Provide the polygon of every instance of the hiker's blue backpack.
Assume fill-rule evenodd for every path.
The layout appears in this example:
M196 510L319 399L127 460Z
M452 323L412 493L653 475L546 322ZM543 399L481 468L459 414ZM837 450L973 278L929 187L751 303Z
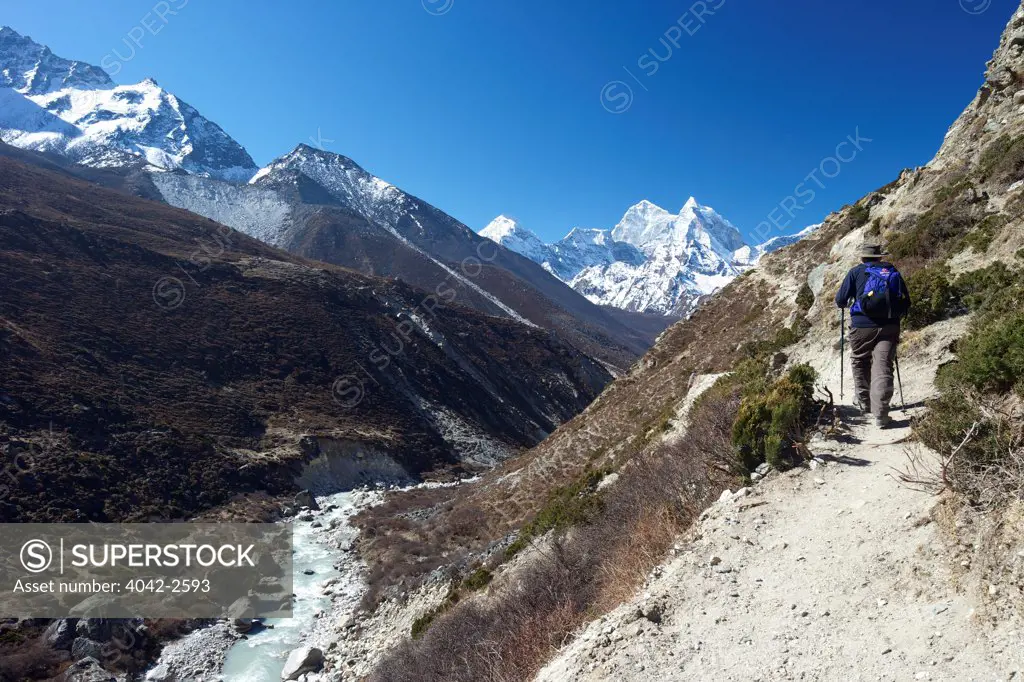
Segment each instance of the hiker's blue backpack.
M866 280L863 287L859 292L851 309L852 313L859 313L873 319L898 319L907 313L909 301L905 294L906 288L900 272L891 264L873 263L866 267Z

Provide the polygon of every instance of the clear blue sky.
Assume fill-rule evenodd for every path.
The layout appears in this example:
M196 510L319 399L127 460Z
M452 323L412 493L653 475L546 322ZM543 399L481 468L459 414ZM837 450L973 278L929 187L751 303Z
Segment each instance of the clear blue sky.
M571 226L612 227L630 205L644 198L677 211L691 194L713 206L748 233L854 130L873 140L826 185L788 227L796 230L895 178L901 168L928 162L949 125L972 98L1016 0L776 0L772 1L706 0L717 11L699 24L690 10L693 0L421 0L166 0L181 10L164 24L150 15L142 49L114 77L125 84L150 76L222 126L262 165L322 132L328 149L351 157L372 172L434 204L478 230L499 213L510 214L548 240L561 237ZM103 2L17 0L4 4L0 22L51 46L58 55L99 63L114 50L129 55L124 39L154 6L156 0ZM628 110L616 116L602 107L601 88L614 79L629 83L635 95ZM667 43L673 54L650 76L652 56L641 66L637 61L649 50L668 58ZM625 90L618 84L606 92L611 108L623 106Z

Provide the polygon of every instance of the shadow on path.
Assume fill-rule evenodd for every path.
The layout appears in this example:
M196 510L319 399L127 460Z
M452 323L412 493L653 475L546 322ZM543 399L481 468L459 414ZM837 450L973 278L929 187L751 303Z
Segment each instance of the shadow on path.
M816 455L817 458L828 462L861 467L874 465L874 461L861 458L853 457L846 455L834 455L826 453Z

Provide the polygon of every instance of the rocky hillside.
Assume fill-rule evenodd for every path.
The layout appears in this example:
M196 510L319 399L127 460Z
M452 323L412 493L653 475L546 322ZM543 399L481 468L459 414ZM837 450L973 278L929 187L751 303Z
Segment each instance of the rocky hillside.
M623 370L652 343L654 337L624 324L553 277L536 264L475 234L459 221L423 201L374 176L344 156L302 145L258 172L246 186L180 174L156 174L151 179L165 202L214 219L295 254L378 276L394 277L445 299L488 313L556 331L570 342L618 370Z
M591 638L577 654L616 630L584 629L589 619L624 602L651 603L636 594L673 550L691 553L691 560L671 565L677 582L687 583L686 570L716 609L693 620L682 612L663 630L657 610L643 613L651 637L629 644L611 667L595 668L605 654L581 658L563 679L649 679L640 666L658 661L651 675L671 679L696 656L684 648L713 638L719 659L686 669L696 677L801 675L833 680L828 671L791 661L778 667L734 665L746 633L730 628L733 618L718 600L744 599L743 588L708 595L709 586L731 582L702 545L679 539L721 492L787 469L807 477L812 455L835 454L841 467L881 465L903 471L904 484L943 494L950 513L933 508L927 495L918 498L926 519L954 518L927 537L954 549L936 552L914 569L927 592L914 593L916 581L896 582L900 604L917 604L925 593L986 609L956 641L987 637L992 622L1024 615L1020 560L1024 495L1023 388L1024 306L1024 8L1014 13L976 99L952 127L935 159L837 212L802 240L765 256L760 265L727 284L689 319L670 328L629 374L612 383L592 405L538 446L449 501L411 496L393 499L390 510L428 505L429 511L402 525L400 535L429 564L432 556L458 557L450 600L423 614L425 628L379 663L375 679L531 679L550 655L583 631ZM914 423L905 420L885 451L839 403L838 315L832 296L865 240L884 240L908 280L917 304L905 327L901 356ZM919 652L887 667L888 647L876 646L875 627L841 629L844 623L870 623L884 615L865 610L855 618L829 609L824 593L846 582L823 581L816 614L849 646L850 660L870 660L870 669L902 679L958 679L986 670L984 647L962 659L934 657L936 667ZM794 571L812 570L797 559L828 554L847 541L829 529L850 522L837 516L809 526L802 553L792 557ZM808 502L783 479L773 486L774 514L795 518ZM900 504L879 505L863 542L887 543L883 530L899 523L885 514L907 512ZM396 540L379 534L363 543L370 563L395 556ZM436 579L408 571L390 577L405 588L423 578L436 591ZM909 465L897 442L920 443ZM879 610L896 597L870 594ZM1009 619L999 638L1021 630ZM737 555L750 551L734 530ZM828 485L830 473L804 485ZM916 548L902 545L892 551L912 555ZM485 589L474 571L487 571ZM491 657L475 655L485 643ZM842 492L831 501L850 502Z
M30 152L0 154L0 322L0 432L4 455L17 474L5 486L0 515L5 521L175 520L231 501L241 494L280 494L296 489L295 479L307 462L322 457L337 487L358 483L362 474L396 480L485 468L540 440L587 405L611 378L600 364L538 327L482 314L426 296L406 285L291 256L202 217L88 182L96 171L32 161Z

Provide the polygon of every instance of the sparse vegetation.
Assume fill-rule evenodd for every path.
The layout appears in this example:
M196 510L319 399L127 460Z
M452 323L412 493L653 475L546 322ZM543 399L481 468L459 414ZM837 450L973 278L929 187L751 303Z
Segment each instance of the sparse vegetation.
M964 237L963 244L964 248L970 248L977 253L983 253L988 250L995 237L1002 228L1009 221L1003 214L990 214L984 218L981 222L969 231Z
M619 471L619 480L601 492L599 506L583 502L603 475L593 472L553 496L531 524L535 538L545 528L560 528L545 539L543 546L516 574L514 589L498 587L486 603L478 600L452 599L414 623L414 637L388 654L371 679L392 682L435 679L475 681L483 679L530 679L557 646L586 620L615 606L635 591L655 564L663 559L676 536L716 497L729 479L721 468L730 463L730 429L740 402L738 382L709 393L693 407L691 427L682 439L645 450Z
M25 642L15 638L21 634L7 629L4 634L0 656L0 679L16 681L27 680L48 679L57 674L63 660L55 650L46 644L42 637Z
M991 143L986 148L981 155L977 169L978 176L983 179L1008 184L1021 178L1024 167L1024 136L1011 137L1007 135L1002 135Z
M806 320L800 319L791 327L780 327L771 337L747 341L741 346L741 353L743 357L750 359L766 358L799 341L806 333L808 329Z
M976 503L988 507L1000 505L1008 499L1024 499L1024 422L1020 415L1024 384L1024 276L1001 262L989 267L962 275L955 280L956 294L975 315L968 334L957 343L957 360L940 369L937 380L942 395L930 404L927 413L915 423L915 432L920 440L943 455L942 483Z
M796 302L799 308L806 313L813 305L815 301L815 295L809 285L805 282L798 293L796 298Z
M732 442L736 449L739 462L748 473L764 461L779 469L786 468L795 457L796 446L804 441L804 428L813 417L815 402L813 397L814 383L818 377L816 371L808 365L797 365L789 370L786 375L774 381L766 391L753 393L744 398L732 429Z
M918 217L911 227L899 231L889 239L889 250L895 258L910 258L915 257L929 259L945 254L952 243L968 231L974 223L971 209L956 197L944 203L937 204Z
M1024 311L1002 316L997 316L983 324L975 325L967 336L958 343L958 360L945 367L940 374L941 380L947 387L954 390L960 387L968 387L980 393L1006 393L1012 390L1024 397Z
M859 227L867 222L870 217L870 209L863 204L857 203L852 206L849 210L847 219L850 226L854 228Z
M936 202L940 203L947 202L951 199L956 198L968 189L973 189L974 185L968 178L963 178L958 180L952 181L936 190L934 196Z
M594 519L601 510L602 502L596 491L597 484L610 472L606 470L591 470L573 484L555 489L550 495L546 504L532 521L522 528L517 538L506 550L506 555L510 557L515 555L529 544L533 539L541 537L549 531L559 532L567 528L588 523Z
M962 308L959 292L951 280L952 276L948 267L943 264L935 264L916 271L907 277L907 286L912 298L913 306L903 321L907 329L919 329L951 316Z
M956 287L966 306L980 318L1003 315L1024 309L1024 271L1010 269L1005 263L997 262L988 267L963 274L956 279Z

